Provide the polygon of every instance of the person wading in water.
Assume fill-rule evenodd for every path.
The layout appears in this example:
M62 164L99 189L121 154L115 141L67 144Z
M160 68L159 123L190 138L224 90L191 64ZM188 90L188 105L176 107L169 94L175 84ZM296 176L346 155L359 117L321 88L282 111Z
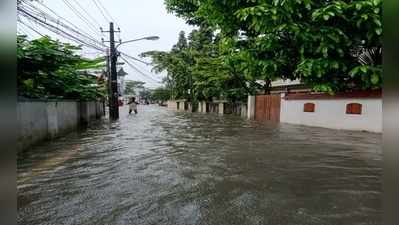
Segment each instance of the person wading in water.
M135 101L135 97L134 97L130 98L130 99L128 103L129 107L129 113L130 115L133 110L136 115L137 113L137 104L139 104Z

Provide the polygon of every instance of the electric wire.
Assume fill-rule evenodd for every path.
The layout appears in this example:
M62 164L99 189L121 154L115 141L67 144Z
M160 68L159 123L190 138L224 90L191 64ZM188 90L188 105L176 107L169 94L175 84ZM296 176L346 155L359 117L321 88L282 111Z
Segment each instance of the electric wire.
M31 13L36 15L38 17L42 17L46 21L50 21L56 24L61 26L66 29L74 33L79 36L81 36L100 46L105 46L103 43L97 40L90 35L84 32L83 32L72 23L65 19L60 16L54 12L53 13L59 18L55 18L51 15L36 7L32 5L28 4L29 6L24 5L22 8L23 8ZM74 28L62 22L61 20L63 20L72 25Z
M147 62L146 62L135 57L129 55L123 52L121 52L119 51L121 55L122 55L131 59L142 63L148 66L149 65L151 64Z
M111 18L107 18L107 17L99 5L96 0L92 0L92 1L95 5L102 15L104 17L105 21L110 22L114 20Z
M149 79L158 84L162 83L151 76L147 74L146 74L139 69L125 58L121 56L122 60L124 61L132 68L141 75Z
M154 77L162 79L164 79L159 76L157 76L157 74L150 71L146 68L145 68L141 65L140 64L136 64L137 67L143 71L149 74L154 74ZM149 66L151 65L151 63L147 63L144 65Z
M104 52L105 50L95 45L88 43L85 41L78 38L79 37L74 36L67 32L58 28L53 25L48 23L45 21L38 18L30 13L19 7L18 6L18 11L22 13L23 15L29 19L33 19L34 20L43 27L70 40L80 43L88 47L90 47L97 50L102 51Z
M79 8L83 10L82 11L86 13L91 20L98 26L99 29L101 26L98 21L94 18L93 17L77 0L71 0L73 1L77 4L75 5L78 5Z
M99 5L104 11L107 16L112 20L110 21L114 21L116 24L116 20L114 18L109 12L105 6L104 8L103 2L102 4L101 0L94 0L92 1L97 1Z
M62 20L69 24L69 26L72 26L73 28L81 33L86 35L87 36L92 36L85 31L80 28L65 18L61 16L56 12L47 6L43 3L39 1L37 3L39 4L47 10L51 12L52 14L58 18L58 20ZM31 6L38 10L42 13L46 15L51 16L51 15L43 11L43 10L36 7L32 4L27 3Z
M106 21L109 22L113 21L115 25L119 30L119 26L117 22L114 18L104 6L100 0L92 0L92 1L103 16ZM121 35L119 31L117 34L119 39L121 39Z
M52 32L69 40L76 42L76 43L84 45L84 46L93 48L99 51L103 51L104 50L97 46L86 42L87 41L82 40L75 36L67 32L60 29L60 28L53 25L47 23L37 18L33 18L38 24L39 25L44 28ZM33 19L31 18L29 18L28 15L23 15L28 19Z
M21 26L17 26L17 34L27 35L28 36L32 36L32 33L27 30L26 30Z
M18 7L18 9L24 9L26 13L27 12L30 12L31 14L35 14L36 16L35 22L37 22L38 17L43 17L43 19L46 23L51 22L57 24L56 30L58 31L54 33L60 34L58 32L60 30L59 25L73 33L75 33L72 35L76 37L80 36L90 41L91 43L91 45L101 46L102 47L106 47L103 43L97 40L90 36L84 34L65 24L59 20L55 18L50 15L40 12L32 12L32 9L30 9L30 10L24 7ZM54 32L54 30L51 31Z
M116 21L109 12L106 8L105 6L104 8L104 6L101 1L102 0L95 0L99 3L100 7L102 7L105 12L112 20L116 22Z
M66 0L62 0L74 14L78 16L88 27L89 28L93 31L94 31L95 34L97 34L101 31L97 30L97 28L89 21L88 20L88 19L81 14L73 5Z
M42 37L46 36L42 34L31 26L27 24L23 21L21 20L23 19L18 18L18 21L20 25L23 25L31 30Z

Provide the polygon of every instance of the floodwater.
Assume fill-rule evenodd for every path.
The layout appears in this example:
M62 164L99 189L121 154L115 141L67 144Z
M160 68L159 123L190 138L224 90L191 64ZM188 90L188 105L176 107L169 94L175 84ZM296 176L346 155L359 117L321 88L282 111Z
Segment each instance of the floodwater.
M88 129L38 146L18 156L18 222L23 225L38 224L71 225L155 224L248 225L380 225L382 219L381 192L382 158L380 134L344 131L280 124L260 123L231 116L206 115L174 112L158 106L140 106L138 115L127 116L127 108L122 108L120 123L103 122L95 124Z

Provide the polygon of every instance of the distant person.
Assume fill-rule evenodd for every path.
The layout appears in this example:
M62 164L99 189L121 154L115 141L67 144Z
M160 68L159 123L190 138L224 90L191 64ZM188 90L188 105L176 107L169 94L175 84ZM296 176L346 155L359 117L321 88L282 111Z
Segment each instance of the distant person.
M137 111L137 107L138 103L136 102L135 97L132 97L128 103L129 107L129 113L130 115L133 110L135 114L139 113Z

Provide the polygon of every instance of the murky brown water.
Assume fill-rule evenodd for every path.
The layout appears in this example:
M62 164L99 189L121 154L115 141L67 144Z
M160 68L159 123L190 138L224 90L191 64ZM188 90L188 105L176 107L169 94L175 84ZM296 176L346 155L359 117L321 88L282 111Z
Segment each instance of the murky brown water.
M241 119L237 117L178 113L154 106L140 106L138 116L127 116L126 108L122 110L120 122L113 124L105 123L99 124L84 132L69 135L51 143L45 143L26 153L18 155L18 222L25 225L34 224L74 225L79 224L93 225L112 224L166 224L253 225L258 224L281 225L352 225L381 224L381 178L382 170L381 135L368 133L340 131L289 125L262 124Z

